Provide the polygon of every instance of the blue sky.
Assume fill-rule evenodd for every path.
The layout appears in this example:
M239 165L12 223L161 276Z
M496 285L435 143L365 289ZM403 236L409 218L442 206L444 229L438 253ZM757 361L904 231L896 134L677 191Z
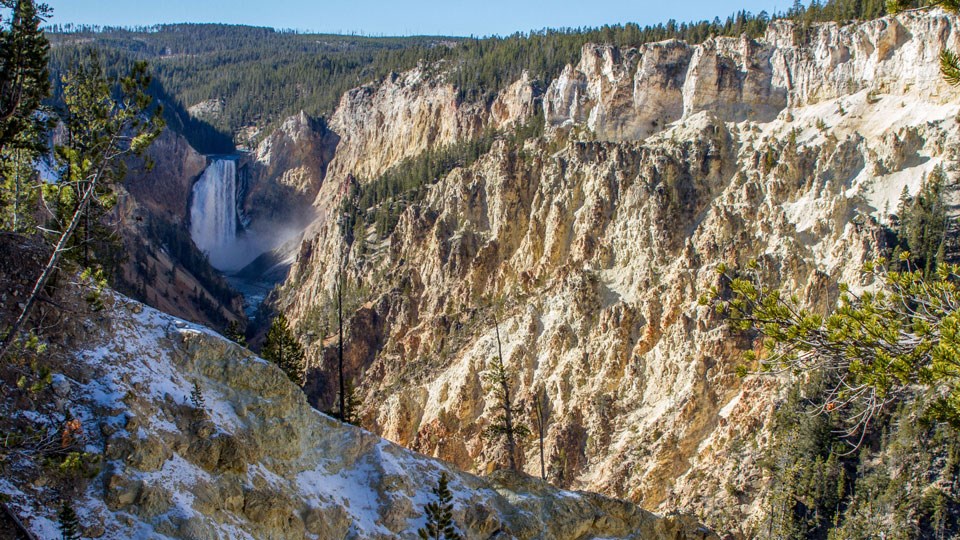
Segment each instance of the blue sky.
M681 21L722 18L743 8L751 12L785 10L793 0L656 0L564 0L549 2L525 0L416 0L410 1L356 0L46 0L55 10L52 23L76 23L125 26L177 22L220 22L341 33L355 32L376 35L503 35L533 29L586 26L630 22L645 24L663 22L671 18Z

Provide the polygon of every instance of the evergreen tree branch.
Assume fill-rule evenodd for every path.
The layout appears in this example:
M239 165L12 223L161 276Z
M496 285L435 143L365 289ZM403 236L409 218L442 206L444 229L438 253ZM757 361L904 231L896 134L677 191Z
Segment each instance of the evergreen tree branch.
M952 86L956 86L960 85L960 59L952 50L944 49L939 55L940 71L944 81Z

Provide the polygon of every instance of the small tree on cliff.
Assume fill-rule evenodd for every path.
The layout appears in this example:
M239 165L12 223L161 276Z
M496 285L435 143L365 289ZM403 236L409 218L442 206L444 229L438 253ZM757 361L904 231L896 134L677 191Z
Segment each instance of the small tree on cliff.
M453 506L451 493L448 486L448 477L444 471L440 477L437 488L431 490L437 498L436 502L428 503L425 509L427 516L427 522L424 527L418 530L418 536L423 540L462 540L462 536L457 532L456 525L452 517Z
M58 514L59 526L62 540L78 540L81 538L80 531L80 525L78 517L71 503L64 501Z
M272 322L261 350L261 357L277 364L291 380L299 386L303 385L305 381L304 352L302 347L294 335L284 314L280 313Z
M485 435L488 439L503 441L507 445L509 469L517 471L518 467L516 459L519 441L530 435L529 428L519 420L524 407L514 405L511 396L511 390L513 379L512 373L506 368L504 363L498 321L494 318L498 351L498 355L494 358L488 371L484 373L483 380L488 384L490 393L495 398L497 412L491 425L486 428Z
M231 321L225 329L225 337L238 344L244 347L247 347L246 336L246 330L240 322L236 321Z
M360 409L362 402L357 394L355 386L352 379L348 379L345 383L345 395L342 401L344 409L340 416L341 421L356 426L360 426Z

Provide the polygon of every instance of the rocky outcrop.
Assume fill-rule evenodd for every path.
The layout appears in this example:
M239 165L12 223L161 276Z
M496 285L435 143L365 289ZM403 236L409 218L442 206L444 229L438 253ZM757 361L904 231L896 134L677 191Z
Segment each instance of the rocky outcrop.
M371 179L402 159L416 155L431 147L478 134L483 129L483 109L477 106L462 106L458 102L456 90L452 85L444 84L431 75L425 66L402 74L393 74L380 84L369 84L347 92L343 97L330 123L330 128L341 136L341 145L329 171L333 178L343 178L350 174L365 179Z
M528 73L524 72L520 79L516 81L498 94L491 105L489 127L495 129L504 129L521 125L537 112L541 91L537 88L535 83L531 81Z
M855 94L861 90L898 94L910 91L927 96L931 102L946 102L952 95L939 80L937 58L943 47L957 44L953 18L945 15L913 14L855 25L821 24L804 35L796 22L775 21L761 42L742 38L712 38L696 47L676 40L647 44L637 49L621 50L613 46L591 45L584 47L578 66L568 66L560 77L550 85L543 102L547 120L554 126L586 125L599 140L621 141L642 139L665 128L670 123L706 110L726 122L750 121L764 123L772 121L782 110Z
M183 218L188 207L194 181L201 175L208 164L207 158L192 148L185 138L166 128L148 149L148 161L138 159L131 162L132 167L123 185L137 203L147 211L167 221L179 223Z
M573 538L700 539L717 538L689 517L659 517L630 504L590 493L562 491L520 474L501 474L485 479L458 472L447 465L391 444L370 433L335 421L309 408L302 392L274 365L207 330L105 292L106 310L84 318L65 316L44 365L56 372L53 387L62 411L78 421L68 436L83 437L84 459L103 463L91 481L71 495L83 536L110 539L162 537L179 538L369 539L414 538L425 520L423 510L441 473L447 473L454 496L454 518L465 538L569 539ZM58 504L44 502L61 486L33 453L12 453L0 485L0 491L15 513L41 538L55 536ZM58 305L82 312L83 301L77 289L69 288L58 297ZM24 405L0 404L5 420L24 414ZM3 295L9 293L7 276L0 275Z
M551 402L545 449L550 479L560 485L597 490L662 510L695 509L720 527L750 535L750 516L759 516L766 482L758 460L769 436L765 427L778 397L778 379L735 377L741 351L750 345L728 331L696 299L716 282L715 265L761 260L771 284L788 286L818 310L835 303L839 280L860 287L860 264L883 249L882 224L904 188L913 193L934 166L956 167L958 92L939 80L934 51L958 45L956 18L937 13L911 14L850 26L822 25L798 42L789 23L775 23L764 40L716 38L696 47L673 41L626 50L588 45L578 66L568 66L543 97L549 135L514 146L503 140L475 165L451 172L405 210L394 233L383 239L368 229L363 256L348 250L332 217L322 215L308 233L284 291L282 306L303 331L333 289L338 267L371 291L347 344L351 378L361 381L365 425L390 439L473 471L487 471L503 460L502 450L481 435L496 411L481 378L496 350L493 316L498 315L506 362L515 375L514 395L526 402L541 387ZM435 86L401 86L404 80L422 81L422 74L407 74L379 89L358 90L379 104L359 110L340 109L343 126L354 113L365 126L374 112L436 95ZM412 134L408 148L358 128L350 137L350 148L370 148L373 156L413 155L425 146L424 137ZM309 348L314 371L322 377L331 374L330 340L317 339ZM332 208L346 189L343 183L325 185L318 195L317 208ZM536 445L528 445L523 457L527 472L540 472ZM371 163L337 170L364 180L379 165ZM331 404L330 385L317 384L313 399ZM446 122L459 126L451 108Z
M288 283L306 286L314 299L325 296L324 286L335 281L337 265L326 267L322 278L315 276L304 282L305 274L320 269L311 262L315 254L322 258L341 249L342 236L337 227L337 210L354 183L372 180L392 167L425 151L473 138L488 129L506 129L523 124L536 111L541 92L526 75L506 88L489 105L460 101L455 86L444 81L437 66L423 65L402 74L392 74L379 83L371 83L350 91L344 95L328 126L338 139L335 155L327 167L325 176L313 204L317 219L307 227L297 254L298 264L290 270L301 274L288 277ZM312 306L305 303L292 309L302 309L298 315L305 316Z
M768 29L765 41L776 50L771 60L774 72L774 84L789 91L791 105L808 105L868 90L884 94L914 93L923 96L932 103L947 103L955 98L940 78L938 59L943 48L956 48L958 41L956 17L938 11L905 14L854 25L825 24L814 26L804 37L795 23L777 22Z
M587 45L583 50L580 63L575 67L569 66L547 91L544 106L547 119L555 126L585 124L599 139L618 141L642 139L665 128L668 124L703 111L710 111L724 121L737 122L749 119L758 122L770 121L787 106L788 89L775 80L772 58L776 48L745 38L713 38L696 47L674 40L644 45L638 49L621 50L612 46Z
M225 105L223 99L220 98L216 99L211 99L200 102L187 108L187 111L191 117L205 119L216 119L223 113L224 105Z
M392 74L380 83L371 83L345 93L330 122L329 128L340 137L340 143L328 171L330 181L320 191L314 204L322 212L332 209L331 201L339 201L345 184L351 178L369 181L406 158L415 156L429 149L475 137L488 128L503 128L521 123L534 111L538 93L529 79L525 77L507 88L489 105L461 101L454 85L443 81L436 67L423 65L415 69L401 74Z
M339 137L327 127L322 119L313 119L302 112L289 118L257 147L249 166L250 188L244 203L245 214L253 222L283 223L295 227L301 227L313 218L312 204L326 177L327 167L337 151Z

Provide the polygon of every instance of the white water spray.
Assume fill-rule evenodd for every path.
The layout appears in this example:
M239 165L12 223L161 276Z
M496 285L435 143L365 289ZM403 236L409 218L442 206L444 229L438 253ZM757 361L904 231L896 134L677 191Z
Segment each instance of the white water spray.
M193 188L193 199L191 209L191 236L198 248L207 254L213 266L222 269L227 265L236 239L237 220L236 181L236 161L228 159L217 159L208 167Z

